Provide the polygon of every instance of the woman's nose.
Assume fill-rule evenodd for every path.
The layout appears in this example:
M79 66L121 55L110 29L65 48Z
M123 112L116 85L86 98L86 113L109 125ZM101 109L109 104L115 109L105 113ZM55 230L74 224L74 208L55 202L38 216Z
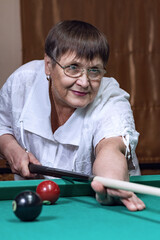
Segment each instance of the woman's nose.
M83 86L81 87L85 88L89 86L89 79L87 75L87 71L83 71L81 76L79 78L78 76L77 83L77 84Z

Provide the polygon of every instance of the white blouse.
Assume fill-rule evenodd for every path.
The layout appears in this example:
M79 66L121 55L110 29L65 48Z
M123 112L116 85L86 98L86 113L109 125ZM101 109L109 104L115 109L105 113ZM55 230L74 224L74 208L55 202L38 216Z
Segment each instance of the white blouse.
M129 171L131 175L135 175L140 174L139 169L138 162L136 157L135 150L138 140L139 135L135 129L134 121L132 111L128 100L130 95L120 88L116 80L112 78L103 78L97 95L93 102L86 107L77 109L63 126L60 127L53 133L51 128L50 119L51 108L49 96L49 84L46 79L43 60L34 60L22 66L13 73L8 79L0 91L0 135L8 133L14 135L20 145L32 153L43 165L87 174L91 174L93 162L95 158L94 149L101 139L117 136L122 136L126 147L126 156L128 160Z

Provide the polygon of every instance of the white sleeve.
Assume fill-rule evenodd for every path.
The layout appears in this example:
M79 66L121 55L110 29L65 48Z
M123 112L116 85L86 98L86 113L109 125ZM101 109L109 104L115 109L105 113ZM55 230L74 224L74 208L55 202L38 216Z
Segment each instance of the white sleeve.
M11 88L12 74L11 76L6 82L0 90L0 136L4 134L13 134L12 125L12 112L11 101L12 103L11 96Z
M94 121L95 127L94 137L93 141L94 147L104 138L116 137L117 136L122 136L124 143L126 147L126 152L125 156L128 161L129 170L134 170L137 165L137 158L132 159L135 155L135 149L137 145L138 141L139 133L135 129L135 125L133 115L129 101L129 94L118 87L120 86L113 81L113 84L108 85L108 89L104 90L102 99L106 98L106 101L102 100L101 106L96 114L96 120ZM107 100L107 93L110 96Z

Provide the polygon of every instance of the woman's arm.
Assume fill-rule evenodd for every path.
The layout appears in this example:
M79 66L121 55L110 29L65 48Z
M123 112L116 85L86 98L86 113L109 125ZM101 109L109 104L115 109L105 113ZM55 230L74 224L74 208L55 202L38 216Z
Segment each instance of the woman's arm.
M35 175L30 173L28 167L29 162L35 163L36 164L40 164L38 160L34 157L32 153L28 152L30 153L27 152L21 147L13 136L14 135L9 134L5 134L1 136L0 137L0 152L8 162L11 168L12 172L22 176L22 177L33 178L35 177Z
M101 140L97 146L96 149L96 157L95 161L93 165L93 174L95 175L126 181L130 180L129 179L128 169L127 162L124 155L125 151L125 146L121 137L112 137L114 138L109 138ZM108 205L115 203L115 199L117 199L121 201L130 211L135 211L144 209L145 207L144 203L133 193L127 191L104 188L103 185L93 180L92 184L91 184L96 193L96 198L100 203Z

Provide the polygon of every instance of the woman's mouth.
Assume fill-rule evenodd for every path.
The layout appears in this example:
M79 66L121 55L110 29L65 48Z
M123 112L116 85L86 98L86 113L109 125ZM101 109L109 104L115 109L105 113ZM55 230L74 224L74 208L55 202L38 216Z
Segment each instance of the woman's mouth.
M84 96L88 94L88 92L83 92L72 90L73 94L77 95L78 96Z

